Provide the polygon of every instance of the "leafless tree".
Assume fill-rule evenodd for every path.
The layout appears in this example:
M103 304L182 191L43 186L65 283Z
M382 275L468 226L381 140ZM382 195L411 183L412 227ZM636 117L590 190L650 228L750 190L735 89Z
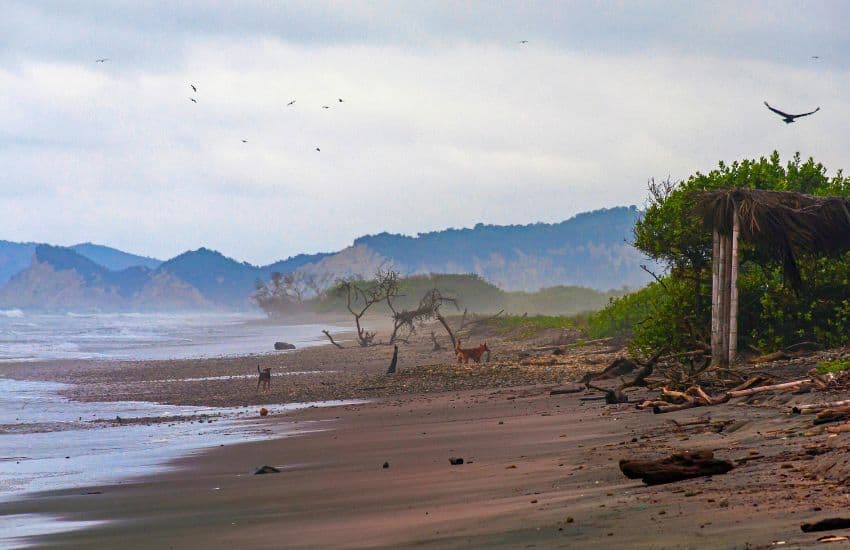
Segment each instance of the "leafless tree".
M361 325L361 320L370 308L377 303L397 297L399 293L399 273L390 268L380 268L373 281L360 281L352 278L339 280L335 291L345 297L347 310L354 316L358 342L363 348L373 344L376 333L368 331Z
M392 313L394 328L390 339L390 343L405 339L401 337L402 332L407 338L414 333L417 325L432 319L438 320L444 327L452 341L453 347L457 346L455 337L450 327L440 312L440 307L447 303L453 305L457 308L457 299L444 296L438 289L434 288L429 290L424 294L416 308L412 310L397 310L392 303L393 297L387 297L387 304Z

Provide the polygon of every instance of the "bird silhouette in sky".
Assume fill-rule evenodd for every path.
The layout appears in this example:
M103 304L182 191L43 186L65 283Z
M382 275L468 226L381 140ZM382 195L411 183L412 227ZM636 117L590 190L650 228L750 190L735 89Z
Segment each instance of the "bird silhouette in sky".
M195 85L190 83L189 85L194 92L197 92L197 89Z
M528 40L521 40L517 43L523 44L527 44L528 42Z
M318 152L319 152L322 150L318 147L317 147L314 149Z
M96 63L104 63L107 61L109 61L109 58L100 58L95 60Z
M197 104L198 103L196 99L194 98L189 98L190 102L191 100L192 102Z
M241 143L247 143L247 140L245 139L240 140L243 142Z
M798 114L789 114L777 109L772 107L765 100L764 105L771 111L783 117L783 121L787 124L795 122L795 119L813 114L819 111L821 107L818 107L814 110L806 113Z
M322 109L330 109L330 106L324 105L323 104Z
M820 57L816 55L811 56L812 59L820 59Z
M343 103L343 99L342 98L338 98L338 102L341 103Z
M290 106L296 103L296 100L294 99L292 100L286 104L288 105L286 106Z

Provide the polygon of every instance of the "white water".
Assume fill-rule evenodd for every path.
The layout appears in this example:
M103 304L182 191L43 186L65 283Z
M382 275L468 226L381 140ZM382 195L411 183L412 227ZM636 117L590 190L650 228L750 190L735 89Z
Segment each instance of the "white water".
M0 362L63 359L174 359L266 353L273 352L274 341L285 341L300 347L322 343L325 338L320 331L328 326L307 324L285 325L274 323L256 315L236 313L200 314L29 314L20 310L0 310Z

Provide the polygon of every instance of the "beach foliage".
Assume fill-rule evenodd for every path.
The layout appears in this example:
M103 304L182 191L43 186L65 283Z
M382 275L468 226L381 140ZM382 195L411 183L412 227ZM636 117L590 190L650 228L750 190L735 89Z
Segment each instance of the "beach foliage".
M710 336L711 278L711 235L693 212L699 193L728 187L802 192L807 194L847 196L850 192L850 180L839 171L829 176L826 168L812 159L803 160L798 153L785 163L775 152L767 157L720 164L708 173L697 172L682 182L650 182L649 197L643 216L635 225L634 244L642 253L666 266L658 281L636 292L612 301L609 306L591 318L590 327L594 334L626 332L633 336L635 347L656 350L663 342L682 351L707 344ZM802 255L798 258L802 287L794 289L788 284L779 259L742 242L739 278L740 308L739 350L749 345L767 352L810 339L830 346L850 342L850 253L834 257Z

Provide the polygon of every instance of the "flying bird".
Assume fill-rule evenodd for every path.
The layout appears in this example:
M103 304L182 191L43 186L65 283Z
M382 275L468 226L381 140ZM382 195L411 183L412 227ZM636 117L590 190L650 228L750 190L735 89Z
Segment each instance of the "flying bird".
M190 98L188 99L194 103L198 103L196 99L194 98Z
M319 152L321 151L319 147L317 147L314 149L318 152Z
M528 40L521 40L517 43L523 44L527 44L528 42Z
M341 103L343 103L344 102L342 98L338 98L338 102Z
M799 114L789 114L782 111L774 108L765 101L764 103L769 110L783 117L783 121L787 124L795 122L795 119L813 114L819 111L820 107L810 112Z
M194 92L197 92L197 89L195 85L190 83L189 85Z
M321 107L324 109L330 109L330 106L324 105Z
M286 106L290 106L296 103L296 100L294 99L292 100L286 104L288 105Z
M245 139L240 140L243 142L241 143L247 143L247 140Z
M103 63L110 60L108 59L110 58L100 58L95 60L96 63Z
M816 55L811 56L812 59L819 59L820 57Z

